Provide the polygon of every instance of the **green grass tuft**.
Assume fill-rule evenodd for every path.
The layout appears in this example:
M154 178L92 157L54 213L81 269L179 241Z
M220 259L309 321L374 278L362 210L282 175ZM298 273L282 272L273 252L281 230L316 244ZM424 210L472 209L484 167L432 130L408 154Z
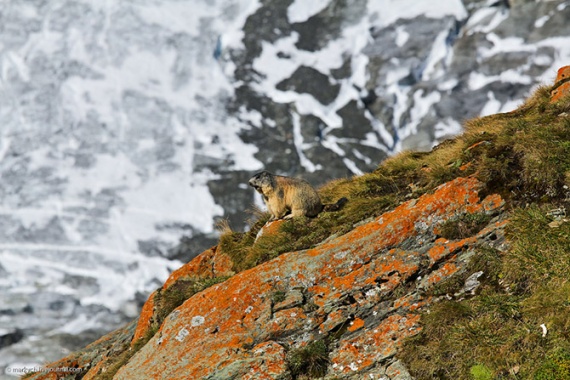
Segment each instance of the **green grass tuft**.
M161 325L165 318L175 309L195 294L200 292L216 284L226 281L230 277L224 276L219 277L207 278L198 280L192 279L179 279L166 290L157 292L155 300L156 308L156 319L155 324L157 327Z
M423 329L419 335L405 343L401 356L413 375L420 379L436 377L459 379L470 379L472 366L479 364L486 366L499 378L508 377L517 368L518 378L549 378L544 375L554 367L549 352L570 348L570 283L567 278L570 268L570 223L563 223L559 228L550 228L547 212L553 205L514 210L506 235L513 246L504 253L489 251L475 255L468 273L478 270L484 271L480 293L477 297L460 301L444 301L434 305L422 319ZM545 324L549 330L543 338L540 324Z
M310 379L319 378L325 376L330 363L329 354L329 349L327 343L323 340L317 340L309 343L304 347L291 351L287 357L288 367L293 379Z
M271 293L271 298L272 302L274 305L279 303L285 300L286 298L287 293L285 291L281 290L276 290Z
M492 380L493 378L493 374L491 370L487 367L484 365L478 364L471 367L470 372L473 378L473 380Z

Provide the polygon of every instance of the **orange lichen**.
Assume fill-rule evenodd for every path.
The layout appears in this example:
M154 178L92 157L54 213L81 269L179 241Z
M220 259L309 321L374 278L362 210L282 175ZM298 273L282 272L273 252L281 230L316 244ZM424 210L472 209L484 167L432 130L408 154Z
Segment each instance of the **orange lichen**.
M221 250L217 250L213 258L213 277L228 277L234 274L233 267L234 264L232 260L228 255L221 252Z
M143 306L141 311L136 329L133 338L131 342L132 347L140 338L144 337L147 332L150 328L152 319L154 315L155 309L155 299L156 291L153 291Z
M565 82L560 85L555 89L552 91L551 96L551 102L555 102L559 100L570 92L570 82Z
M164 291L168 288L182 277L191 278L213 277L212 268L213 259L217 249L217 247L212 247L197 256L189 262L173 272L165 282L163 286Z
M358 371L371 365L378 360L392 356L401 344L403 339L419 332L418 323L420 315L408 314L403 316L399 315L391 315L384 320L375 328L366 330L361 334L353 338L339 341L339 347L332 353L331 358L335 373L352 373Z
M553 103L559 100L570 92L570 66L564 66L558 70L557 76L554 89L551 93L551 102Z
M475 143L470 146L465 150L467 151L471 151L476 149L476 148L490 144L490 142L488 141L481 141L476 143Z
M482 203L483 209L488 212L490 211L494 211L501 208L505 205L505 202L499 194L492 194L488 196L482 201Z
M477 237L470 237L472 238L467 238L457 241L448 241L447 239L441 238L437 239L433 246L427 253L430 259L430 266L432 266L436 263L440 261L450 255L455 253L467 245L475 242Z
M282 224L287 222L287 220L281 219L273 221L269 222L268 222L264 225L258 233L256 237L256 240L260 238L262 236L274 235L278 233L280 228Z
M286 353L284 347L275 342L271 341L258 344L252 350L254 357L259 359L254 361L250 366L248 373L243 376L241 380L253 380L274 379L278 375L286 372L287 370Z
M558 69L557 73L556 82L570 78L570 64L569 66L565 66Z
M288 309L277 312L274 314L272 322L269 326L270 330L274 333L281 333L281 334L300 329L304 325L304 320L308 318L302 308L296 307L297 308Z
M356 331L360 329L364 326L365 322L365 321L359 318L355 318L351 323L349 327L348 326L348 331L352 332Z
M472 166L472 162L467 162L467 163L460 166L459 169L461 171L465 171Z
M97 378L96 377L103 368L106 363L108 357L104 357L103 360L102 360L89 370L82 378L82 380L94 380Z
M163 291L167 289L181 279L192 279L196 280L221 276L226 276L233 274L232 269L233 262L229 256L222 253L215 246L198 255L192 260L173 272L165 282L162 288ZM155 302L156 290L149 297L143 306L131 345L132 346L150 330L151 321L155 315Z
M433 285L441 281L446 278L449 278L452 274L456 273L459 269L455 263L451 262L447 262L438 269L430 274L427 278L428 284Z
M393 307L395 309L405 309L408 311L414 311L422 307L426 302L426 300L422 300L421 296L417 294L411 294L400 298L395 301Z

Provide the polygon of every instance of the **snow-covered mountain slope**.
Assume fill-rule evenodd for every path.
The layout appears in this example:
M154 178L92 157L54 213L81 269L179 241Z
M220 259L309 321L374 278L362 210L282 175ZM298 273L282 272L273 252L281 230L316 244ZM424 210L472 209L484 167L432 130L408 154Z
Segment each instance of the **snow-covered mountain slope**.
M92 330L105 331L136 315L140 302L182 262L172 259L168 251L184 236L213 233L213 217L224 212L208 190L208 181L218 178L211 165L233 170L256 170L263 166L252 155L258 148L241 140L237 134L243 124L223 111L233 92L231 77L224 73L225 67L211 56L221 32L236 34L257 3L244 1L211 2L147 1L137 2L49 1L11 1L2 6L0 41L1 86L0 91L0 175L0 327L11 333L15 327L25 332L23 341L0 352L0 367L17 362L39 362L62 354L57 348L68 345L58 337Z
M303 176L315 184L371 170L388 155L405 148L428 149L441 140L460 132L463 119L511 109L538 83L552 83L557 68L570 63L570 1L523 1L450 0L436 4L428 0L140 0L135 2L72 0L5 1L0 10L0 336L13 336L0 346L0 366L51 360L133 317L147 293L160 284L171 270L215 241L214 218L227 217L235 229L244 228L247 208L259 201L245 184L249 175L263 168L282 174Z

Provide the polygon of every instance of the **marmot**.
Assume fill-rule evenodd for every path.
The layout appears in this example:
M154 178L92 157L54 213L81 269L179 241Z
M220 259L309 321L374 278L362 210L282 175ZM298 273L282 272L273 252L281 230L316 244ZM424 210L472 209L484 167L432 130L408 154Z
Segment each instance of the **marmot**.
M249 185L261 194L271 215L271 220L282 219L287 219L299 216L315 217L322 211L335 211L339 209L346 203L347 199L343 197L335 204L323 205L319 196L315 189L305 180L283 176L274 175L266 171L262 171L252 177L249 181Z

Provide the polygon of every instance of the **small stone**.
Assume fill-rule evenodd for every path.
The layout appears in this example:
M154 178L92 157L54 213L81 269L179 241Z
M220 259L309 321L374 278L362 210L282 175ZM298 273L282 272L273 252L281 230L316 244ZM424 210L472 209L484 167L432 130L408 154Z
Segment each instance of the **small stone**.
M471 293L473 294L476 289L480 286L480 282L478 280L479 277L483 275L483 271L480 271L476 272L471 275L466 279L465 284L462 290L466 293Z
M567 219L564 219L560 220L555 220L549 223L548 226L551 228L558 228L567 221Z
M566 211L565 207L561 207L548 211L546 214L546 215L554 218L555 219L559 219L564 217L565 215L566 217Z
M545 324L541 324L540 326L542 330L542 337L546 337L546 336L548 332L547 328Z

